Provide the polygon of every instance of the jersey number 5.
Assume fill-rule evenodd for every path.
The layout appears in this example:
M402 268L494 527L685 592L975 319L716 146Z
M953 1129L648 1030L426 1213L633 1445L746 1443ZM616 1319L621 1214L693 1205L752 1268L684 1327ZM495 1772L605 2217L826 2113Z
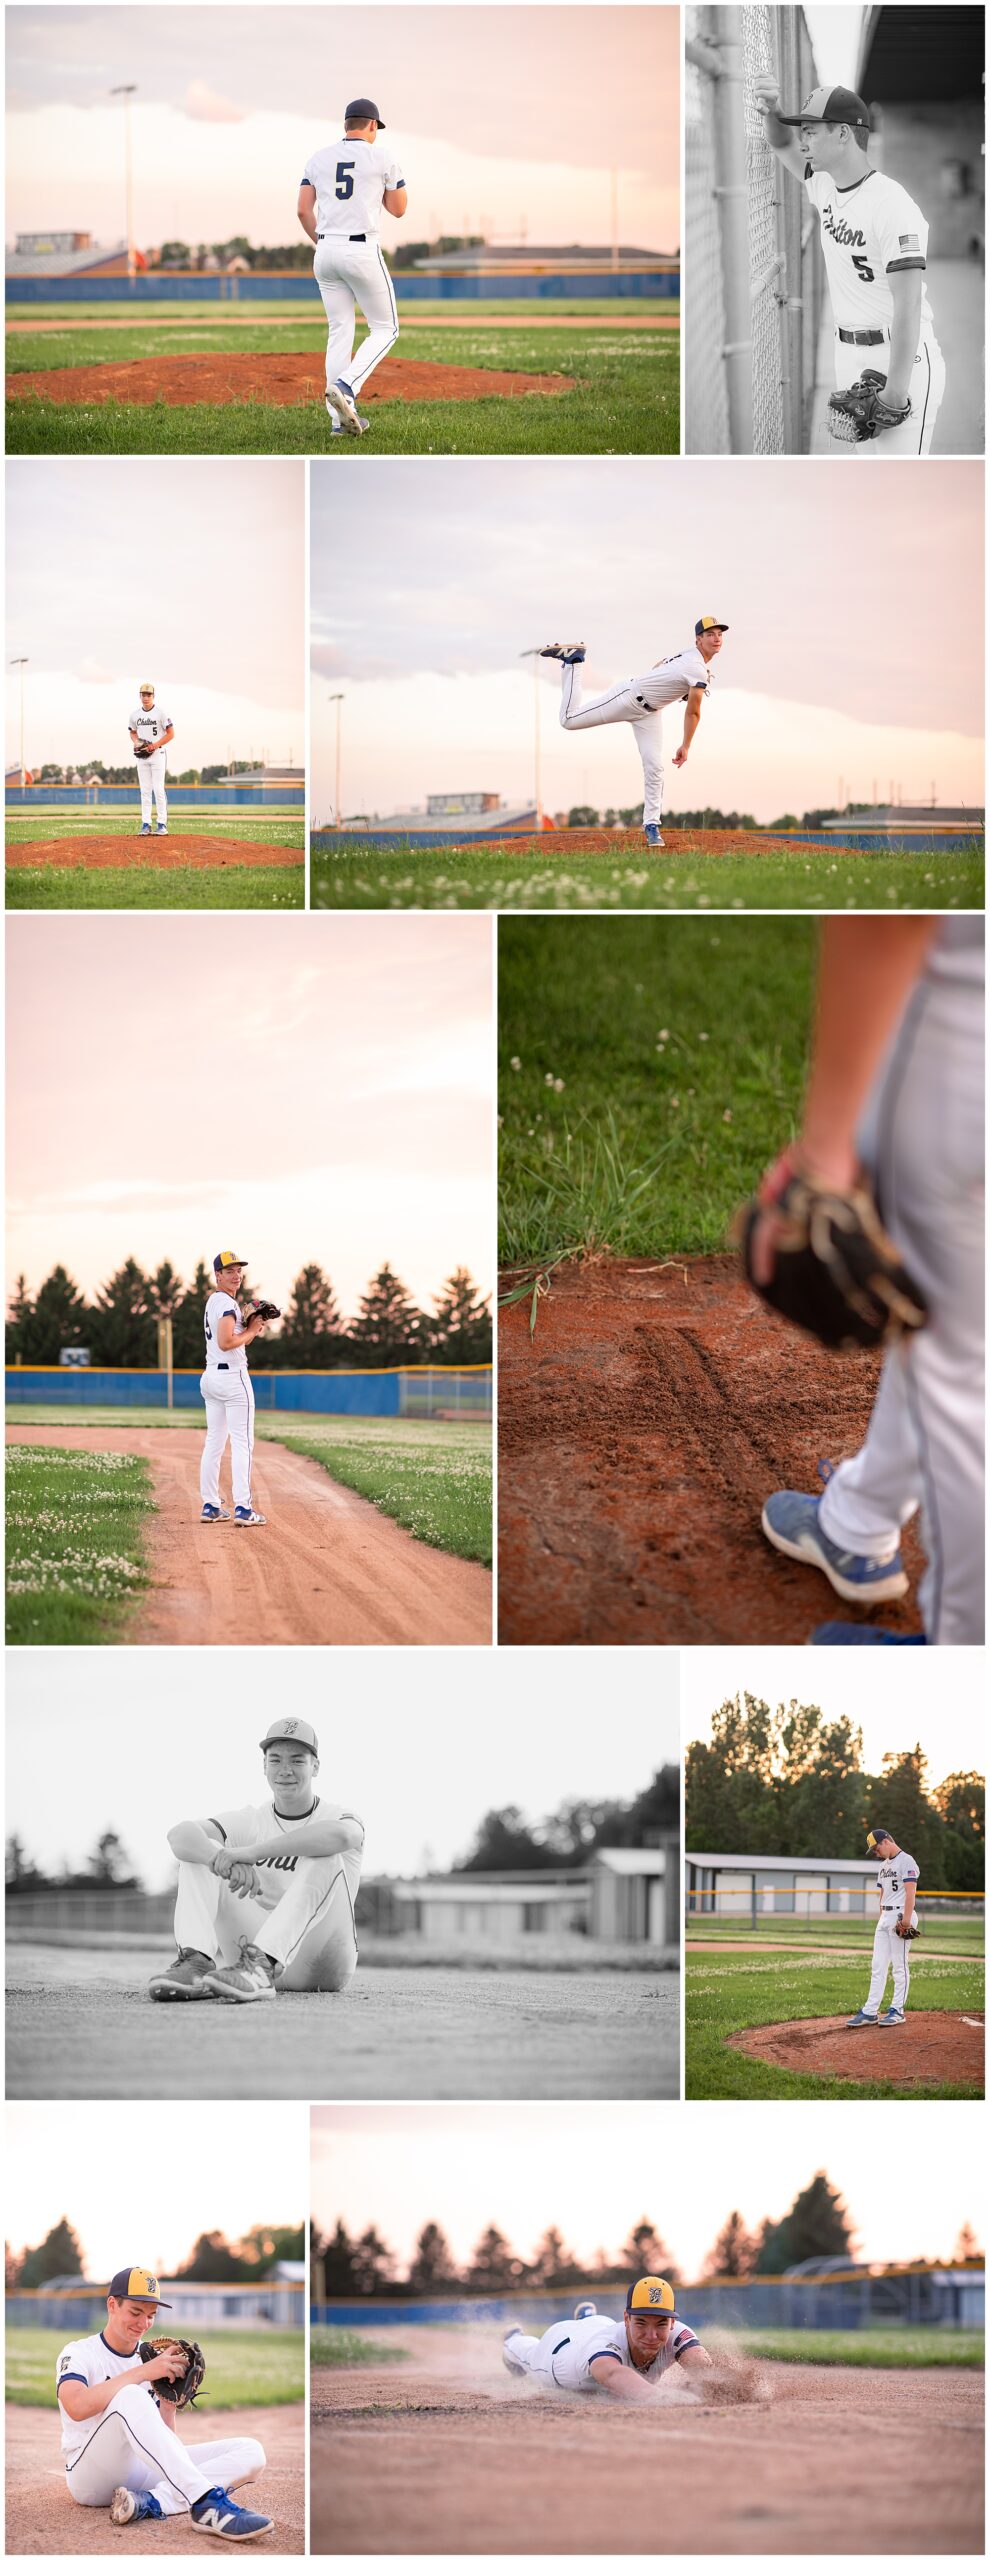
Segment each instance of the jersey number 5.
M868 283L875 280L874 270L868 264L864 255L857 255L853 254L852 263L861 280Z
M353 172L356 163L337 163L335 193L338 200L346 201L352 197L354 190Z

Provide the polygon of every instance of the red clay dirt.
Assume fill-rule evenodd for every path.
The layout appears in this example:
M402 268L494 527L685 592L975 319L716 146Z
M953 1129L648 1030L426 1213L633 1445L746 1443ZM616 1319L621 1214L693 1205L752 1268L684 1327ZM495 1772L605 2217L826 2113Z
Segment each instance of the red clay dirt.
M6 2550L20 2554L52 2553L75 2555L77 2560L121 2551L120 2529L111 2524L108 2509L79 2507L65 2485L57 2412L8 2403L6 2411ZM196 2444L234 2433L255 2435L265 2448L268 2464L251 2491L234 2486L232 2493L238 2505L255 2505L273 2519L274 2531L263 2538L266 2553L302 2553L305 2544L304 2410L288 2404L216 2412L185 2410L179 2422L183 2439L195 2458ZM182 2516L139 2524L137 2537L141 2553L201 2554L204 2536ZM58 2338L52 2332L52 2371Z
M792 837L763 835L746 832L673 830L660 853L646 845L639 829L618 830L603 828L545 829L536 837L472 839L472 845L483 842L495 844L504 853L553 858L563 855L605 855L627 859L633 857L661 865L673 859L691 857L781 854L819 856L830 853L849 859L862 859L862 852L840 844L816 848L797 845Z
M845 2021L834 2017L800 2020L751 2028L728 2035L726 2045L772 2065L828 2079L838 2078L861 2083L875 2078L909 2088L923 2088L951 2081L982 2092L984 2084L983 2013L909 2012L904 2027L849 2029Z
M193 1429L10 1424L7 1444L106 1450L147 1460L157 1509L144 1520L143 1543L151 1584L128 1619L124 1642L155 1645L488 1645L491 1641L491 1579L484 1567L429 1547L328 1475L319 1464L268 1439L256 1444L252 1476L254 1500L269 1525L240 1531L230 1522L206 1529L200 1524L199 1465L203 1435Z
M983 2548L983 2378L977 2370L883 2370L763 2365L764 2398L721 2406L699 2405L671 2373L642 2408L515 2383L501 2370L498 2343L479 2322L465 2332L375 2331L376 2339L407 2350L407 2363L342 2373L313 2369L311 2417L311 2546L314 2554L859 2554L878 2539L864 2515L864 2493L882 2522L883 2549L901 2554L979 2553Z
M115 399L127 405L151 405L162 399L170 407L257 402L267 405L296 406L317 402L323 410L325 391L325 364L322 350L311 354L242 354L234 351L63 368L8 376L8 394L14 398L35 394L56 404L89 405ZM386 357L361 391L361 408L386 400L410 402L458 402L531 395L557 395L574 388L573 378L560 373L541 374L492 370Z
M298 848L243 841L201 834L170 835L163 845L155 837L108 835L26 840L7 847L6 864L9 869L153 869L165 872L185 868L202 869L224 867L302 867L304 857Z
M873 1354L831 1355L774 1316L748 1289L729 1254L656 1264L645 1260L569 1263L553 1272L530 1335L530 1296L501 1314L499 1334L499 1641L531 1645L803 1643L823 1619L865 1617L897 1631L916 1630L919 1621L910 1600L861 1614L842 1602L822 1575L773 1551L760 1529L761 1506L775 1487L818 1492L817 1460L851 1455L865 1434L880 1367ZM918 1545L909 1531L903 1543L911 1575L919 1571Z

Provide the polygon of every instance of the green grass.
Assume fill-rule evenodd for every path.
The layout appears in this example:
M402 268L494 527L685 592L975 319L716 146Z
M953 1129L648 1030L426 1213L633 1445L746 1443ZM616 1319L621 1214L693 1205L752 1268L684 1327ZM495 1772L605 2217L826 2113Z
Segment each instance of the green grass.
M399 453L674 453L679 447L679 332L610 332L604 319L600 334L559 327L528 329L522 323L472 332L471 327L416 329L396 359L573 377L572 392L526 397L374 404L372 430L360 440L331 437L330 423L319 399L281 407L253 401L171 407L163 400L144 407L113 402L63 406L34 393L7 403L8 453L331 453L355 457ZM40 334L7 340L10 373L161 357L163 344L153 327ZM300 331L247 328L236 343L243 352L303 353L324 342L324 331L305 324ZM188 350L170 331L167 353L230 351L230 333L222 327L191 332Z
M203 323L223 330L225 343L240 343L240 331L273 319L290 321L306 331L306 343L325 343L326 331L318 290L314 285L310 313L297 297L280 296L274 287L271 297L234 298L219 305L211 298L162 300L135 307L131 327L157 330L160 322ZM680 319L680 304L676 296L611 297L606 295L581 298L560 294L541 298L537 306L527 297L500 297L461 306L480 318L487 310L496 323L504 319L533 320L537 311L567 323L579 314L614 319L619 311L629 311L639 317ZM7 324L27 318L33 308L50 320L85 321L107 338L124 334L119 320L111 331L104 329L112 307L123 311L123 303L109 307L104 301L66 301L36 306L8 301ZM441 298L407 300L397 295L401 327L422 322L450 322L450 303ZM38 329L39 340L50 334Z
M199 2408L206 2413L242 2407L290 2405L303 2400L305 2387L305 2332L301 2329L277 2329L267 2324L198 2330L198 2338L207 2362L206 2384ZM22 2406L53 2408L55 2397L55 2370L58 2354L74 2335L96 2334L102 2324L105 2307L95 2300L76 2305L77 2328L72 2332L41 2327L22 2328L9 2322L6 2329L6 2399ZM163 2323L160 2335L175 2334L175 2329Z
M849 1914L822 1915L818 1920L786 1914L762 1914L758 1931L751 1932L748 1914L741 1907L738 1916L690 1915L687 1925L687 1944L691 1946L738 1937L751 1942L753 1951L760 1952L760 1939L786 1938L798 1948L805 1944L813 1948L854 1947L859 1951L872 1935L873 1920ZM980 1961L984 1951L984 1922L982 1914L970 1911L929 1917L923 1900L918 1907L923 1947L943 1953L967 1954Z
M698 919L505 919L499 929L500 1259L504 1267L541 1266L583 1249L662 1258L721 1249L733 1210L792 1132L803 1087L810 1022L815 939L812 923L799 919Z
M732 2344L744 2353L767 2360L793 2364L900 2370L930 2367L982 2368L986 2357L983 2333L946 2331L934 2327L915 2330L903 2325L854 2331L747 2329L731 2332Z
M94 1451L13 1446L7 1451L7 1642L26 1645L81 1644L123 1640L128 1607L145 1582L141 1528L153 1505L148 1467L141 1458Z
M310 2356L313 2367L345 2368L411 2361L411 2352L404 2348L379 2344L375 2338L347 2330L318 2326L312 2328L310 2334Z
M332 1434L323 1426L289 1430L282 1424L270 1435L286 1447L319 1462L335 1480L351 1488L426 1543L456 1556L490 1565L492 1556L492 1458L490 1433L485 1426L382 1421L356 1430L350 1420L340 1417Z
M156 869L150 865L125 870L15 866L6 868L7 909L110 910L302 909L305 903L305 830L302 818L289 811L284 818L228 812L213 802L201 812L185 809L170 815L168 843L173 856L185 834L219 833L250 844L298 847L299 867L263 866ZM7 847L110 834L127 838L136 833L139 812L58 807L6 814Z
M747 909L824 911L923 907L930 910L982 908L985 898L982 854L880 854L836 862L828 851L801 856L684 856L672 871L665 857L650 857L636 835L612 856L548 855L546 835L538 843L521 842L518 848L381 851L358 838L344 839L343 850L312 850L312 906L344 909L413 908L429 910L695 912Z
M747 2028L815 2017L849 2017L859 2008L868 1985L872 1946L866 1932L857 1962L843 1965L828 1955L807 1955L793 1965L778 1951L691 1958L686 1969L685 2036L685 2093L688 2099L864 2099L974 2098L972 2086L945 2080L919 2091L878 2077L850 2080L790 2071L725 2046L727 2036ZM910 2015L949 2008L957 2012L983 2005L983 1966L929 1962L915 1967L911 1982ZM875 2070L880 2057L871 2038L870 2059Z

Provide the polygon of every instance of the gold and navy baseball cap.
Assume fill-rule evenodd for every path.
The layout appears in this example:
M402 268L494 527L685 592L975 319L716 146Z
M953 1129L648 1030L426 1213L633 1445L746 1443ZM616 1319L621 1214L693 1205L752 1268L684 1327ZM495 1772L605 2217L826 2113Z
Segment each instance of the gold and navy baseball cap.
M867 1837L867 1848L872 1853L883 1854L883 1845L893 1836L882 1826L878 1825L875 1829L870 1831Z
M107 2288L108 2295L120 2300L136 2301L157 2309L171 2310L173 2306L161 2299L158 2279L146 2268L138 2266L128 2266L118 2271L111 2280Z
M729 627L711 616L706 615L699 618L695 625L695 634L699 637L712 630L727 631Z
M373 120L384 130L384 124L376 104L368 98L360 98L350 102L345 109L345 121L358 120L368 121Z
M146 680L140 684L139 690L142 695L147 693L154 694L155 690L155 686L153 682Z
M869 109L860 96L845 87L819 87L812 92L797 116L785 116L776 111L777 121L795 128L807 124L846 124L869 132L870 128Z
M663 2317L673 2316L675 2307L674 2291L667 2280L653 2277L642 2277L635 2280L628 2288L625 2307L627 2313Z
M231 1269L238 1269L243 1270L248 1267L246 1259L238 1256L233 1251L222 1251L214 1257L213 1267L215 1272L227 1271Z
M305 1746L318 1758L319 1754L318 1739L315 1730L310 1723L299 1718L290 1717L274 1720L260 1744L263 1753L279 1741L292 1741Z

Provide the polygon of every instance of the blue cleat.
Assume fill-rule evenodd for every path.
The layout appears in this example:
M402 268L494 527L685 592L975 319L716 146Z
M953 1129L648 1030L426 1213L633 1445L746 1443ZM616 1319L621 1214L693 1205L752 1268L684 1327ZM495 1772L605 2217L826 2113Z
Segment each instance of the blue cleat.
M887 2013L878 2018L877 2023L882 2027L905 2023L905 2013L892 2005Z
M142 824L139 831L142 836L150 836L151 832L150 823Z
M541 657L555 659L564 663L578 663L586 656L586 644L580 643L576 644L558 643L546 644L538 653Z
M358 438L365 430L366 421L362 423L354 397L348 385L341 379L334 384L327 386L325 398L328 414L338 418L345 433Z
M261 1515L252 1508L240 1506L236 1506L234 1512L234 1524L239 1527L251 1525L267 1525L266 1515Z
M578 2320L592 2316L597 2316L597 2307L592 2301L586 2300L578 2303L576 2307L574 2317Z
M810 1563L823 1571L841 1598L866 1605L902 1597L909 1587L899 1550L883 1562L837 1547L824 1531L819 1522L820 1498L790 1490L782 1490L771 1495L763 1508L761 1524L768 1541L780 1552L798 1561Z
M211 1524L221 1520L228 1520L231 1516L229 1511L219 1506L204 1502L200 1517L201 1523Z
M649 845L658 849L665 849L665 842L658 824L648 824L643 827L646 841Z
M925 1645L928 1639L922 1634L896 1634L870 1626L860 1626L850 1622L830 1621L820 1625L806 1641L811 1645Z
M190 2507L190 2520L196 2529L231 2540L244 2540L259 2537L273 2530L273 2521L259 2513L235 2505L222 2488L214 2487Z
M878 2021L877 2016L861 2009L847 2020L845 2025L849 2028L855 2028L867 2025L876 2025Z
M115 2490L110 2505L110 2519L113 2524L123 2526L135 2522L163 2518L163 2510L153 2493L134 2492L125 2486L120 2486Z

